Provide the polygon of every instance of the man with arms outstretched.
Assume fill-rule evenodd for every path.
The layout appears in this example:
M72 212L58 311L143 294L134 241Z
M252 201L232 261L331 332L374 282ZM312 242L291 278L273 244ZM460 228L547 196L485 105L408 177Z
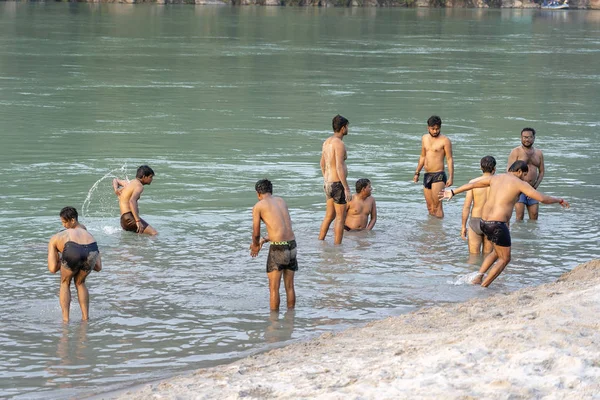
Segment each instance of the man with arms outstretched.
M270 298L270 311L279 311L280 299L279 291L282 274L286 293L287 309L294 309L296 300L294 285L294 275L298 268L296 256L297 248L291 220L286 202L280 197L272 196L272 184L267 178L256 182L255 189L259 200L252 209L253 223L252 243L250 247L250 255L255 258L265 242L270 242L269 252L266 269L269 282ZM265 223L267 230L267 235L261 238L261 221Z
M445 187L451 186L453 182L454 168L452 150L452 145L448 137L441 134L441 128L442 122L440 117L436 116L432 116L427 120L428 130L428 134L422 135L422 146L421 153L415 173L413 178L413 182L417 183L423 166L426 171L423 180L424 194L429 214L438 218L443 218L444 214L443 212L442 203L438 198L438 193ZM449 177L446 176L444 165L444 159L447 161Z
M102 268L101 258L97 244L94 238L78 220L78 214L76 209L72 207L64 207L60 212L60 217L62 224L66 229L52 236L48 245L48 268L51 273L56 273L60 270L61 279L59 300L61 305L63 321L68 323L69 319L71 298L70 283L74 279L82 315L82 320L87 321L89 317L89 293L84 281L92 270L99 272Z
M490 191L482 212L482 219L480 223L480 228L486 236L493 244L493 251L484 258L477 277L473 280L472 284L480 284L484 287L488 287L504 269L511 259L511 238L507 223L510 219L513 208L520 194L522 193L545 204L559 203L562 207L569 208L569 203L563 199L545 195L537 191L528 183L523 180L528 172L528 164L524 161L520 160L514 162L510 167L508 173L481 177L454 190L447 189L439 193L440 199L450 199L456 194L477 188L489 187ZM489 269L489 274L483 279Z
M377 220L377 211L375 199L371 196L372 192L372 188L370 180L365 178L362 178L356 181L356 193L347 205L347 214L344 227L345 231L353 231L372 230Z
M478 188L467 191L462 212L462 223L461 236L464 240L468 240L469 253L474 254L480 254L483 247L483 254L485 255L492 251L492 244L482 232L480 226L482 210L487 198L489 191L489 187L484 188ZM491 156L486 156L481 159L480 164L484 177L489 176L494 174L496 170L496 160ZM468 220L469 229L467 229L467 222ZM475 179L470 181L471 184Z
M526 127L521 132L521 145L513 149L509 156L507 165L509 166L518 160L522 160L527 163L529 170L524 179L527 182L535 189L537 190L543 179L545 173L545 169L543 155L541 150L534 148L534 144L536 132L533 128ZM525 206L526 206L530 220L538 220L539 204L537 200L528 197L524 194L521 194L515 206L516 216L516 220L520 221L524 219Z
M347 157L346 148L342 140L348 133L348 127L349 121L341 115L336 115L333 119L332 123L334 134L323 143L320 164L324 180L324 188L326 196L326 213L320 229L319 240L324 240L328 231L330 225L335 219L334 228L334 244L341 244L343 236L347 202L351 200L351 194L350 189L347 183L347 169L345 161Z
M127 231L135 232L142 234L156 235L158 232L144 220L140 217L139 212L138 201L144 189L144 185L150 185L153 180L154 172L148 165L142 165L137 170L135 179L131 181L115 178L113 181L113 188L115 193L119 199L119 205L121 214L120 221L122 228Z

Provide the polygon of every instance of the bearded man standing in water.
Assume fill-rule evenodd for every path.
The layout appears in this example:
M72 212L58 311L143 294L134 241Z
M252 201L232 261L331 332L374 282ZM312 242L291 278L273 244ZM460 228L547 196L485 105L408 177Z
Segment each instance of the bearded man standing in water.
M419 179L421 169L424 167L427 172L424 176L423 184L424 188L424 194L429 214L438 218L443 218L444 214L442 206L442 202L438 199L438 193L445 187L451 186L453 182L454 168L452 150L452 145L448 137L441 134L441 128L442 122L440 117L436 116L432 116L427 120L428 130L428 134L422 135L422 148L416 171L413 178L413 182L417 183ZM449 177L447 177L444 169L444 159L446 159L448 169Z
M159 233L144 220L139 215L138 201L144 189L143 185L150 185L153 180L154 172L148 165L142 165L137 170L136 175L136 179L131 181L115 178L112 183L114 192L118 196L121 215L120 221L121 225L124 230L144 234L155 235Z
M513 149L509 156L507 165L509 166L517 160L522 160L527 163L529 170L524 179L527 182L536 190L541 183L545 173L544 161L542 151L533 147L536 133L533 128L526 127L521 132L521 145ZM521 194L515 206L516 216L516 221L523 221L525 208L526 206L530 220L538 220L539 203L538 201L523 194Z
M324 240L331 224L335 219L334 228L334 244L341 244L344 231L344 227L347 211L346 205L352 198L351 192L347 182L347 169L345 161L347 158L346 148L342 140L348 133L348 127L349 121L341 115L337 115L332 119L333 135L324 141L322 148L322 155L320 164L324 180L324 189L326 196L326 213L320 229L319 240Z

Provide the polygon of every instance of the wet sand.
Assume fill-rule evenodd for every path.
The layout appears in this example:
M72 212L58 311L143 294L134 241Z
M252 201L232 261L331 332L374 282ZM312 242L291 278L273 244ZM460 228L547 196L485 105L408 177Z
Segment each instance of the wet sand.
M439 399L524 399L537 398L560 399L581 399L600 398L600 259L579 266L552 283L532 288L526 288L510 294L423 309L412 313L375 322L335 334L325 334L313 340L270 351L226 365L200 370L188 375L173 378L102 397L128 399L232 399L243 398L396 399L400 398Z

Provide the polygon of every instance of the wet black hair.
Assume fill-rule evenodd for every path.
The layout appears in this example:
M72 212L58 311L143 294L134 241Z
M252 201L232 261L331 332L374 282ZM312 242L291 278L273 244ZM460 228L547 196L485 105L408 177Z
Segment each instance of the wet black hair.
M333 118L332 123L333 131L335 132L339 132L343 127L348 125L349 121L344 117L338 114Z
M67 221L69 221L73 219L78 220L78 214L77 210L73 207L69 206L65 206L67 207L62 208L59 215L63 219Z
M528 171L528 166L526 162L522 160L517 160L510 166L509 171L510 172L516 172L521 171L526 174Z
M430 127L437 125L441 127L442 123L441 117L434 115L427 120L427 125Z
M273 187L271 182L267 179L261 179L255 184L255 188L256 192L260 194L264 194L267 193L272 194L272 191Z
M136 178L141 179L148 176L154 176L155 174L153 170L147 165L141 165L137 170L136 174Z
M536 133L535 129L534 129L530 127L526 127L522 129L521 134L523 134L523 132L530 131L531 131L534 137L535 137Z
M356 186L355 184L356 189L356 193L359 193L371 183L369 179L365 178L361 178L356 181Z
M490 156L486 156L481 159L480 164L481 168L484 173L492 173L496 165L496 161L494 157Z

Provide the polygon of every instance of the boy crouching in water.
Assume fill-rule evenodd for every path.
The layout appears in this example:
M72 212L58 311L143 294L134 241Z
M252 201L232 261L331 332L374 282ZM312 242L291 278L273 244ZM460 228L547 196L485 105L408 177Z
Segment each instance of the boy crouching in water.
M266 270L269 281L270 299L270 310L275 311L279 310L280 301L279 290L282 273L284 282L287 300L287 308L292 310L295 306L294 273L298 270L296 244L290 216L286 202L281 198L272 195L272 183L265 178L256 182L255 189L259 200L253 208L253 224L252 243L250 247L250 256L256 257L265 242L270 242L270 246ZM265 223L267 230L267 235L261 238L260 232L261 220Z

